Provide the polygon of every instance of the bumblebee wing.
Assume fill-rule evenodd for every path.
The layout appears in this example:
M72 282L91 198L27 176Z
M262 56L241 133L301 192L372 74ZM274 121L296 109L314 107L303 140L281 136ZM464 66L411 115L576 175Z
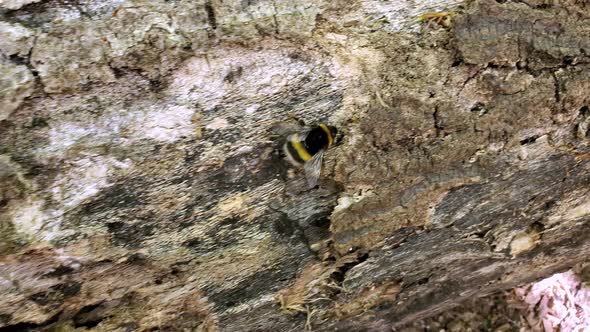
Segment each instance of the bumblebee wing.
M308 161L304 164L304 169L309 188L312 188L316 186L321 174L322 164L324 151L323 149L319 151L314 155L313 155L312 159Z
M292 121L288 122L283 122L279 121L272 124L269 129L269 133L274 136L287 136L288 134L301 131L303 127L302 127L297 123Z

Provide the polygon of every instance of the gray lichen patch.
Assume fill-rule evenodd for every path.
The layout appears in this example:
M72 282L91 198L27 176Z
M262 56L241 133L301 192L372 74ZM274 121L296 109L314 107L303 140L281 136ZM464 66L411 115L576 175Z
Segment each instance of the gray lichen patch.
M38 72L45 91L51 93L76 90L82 86L98 82L108 83L114 81L115 77L113 72L108 63L107 55L109 51L109 46L103 37L106 33L105 27L98 22L83 22L67 25L39 35L31 55L31 64Z
M11 113L19 107L25 98L29 97L33 93L35 85L35 78L27 67L23 65L17 65L0 59L0 121L4 120L10 117Z
M214 34L223 40L234 41L256 40L263 36L274 35L288 37L309 37L315 25L316 16L320 11L321 1L312 1L304 5L295 2L281 1L209 1L208 14L209 25L214 29Z
M108 27L108 32L102 37L107 41L109 46L108 55L110 66L117 68L126 68L139 71L150 79L157 79L166 74L191 53L191 43L179 30L170 14L174 9L162 4L145 5L138 6L131 4L121 5L105 23Z
M98 15L96 19L88 20L83 17L87 14L84 3L66 9L77 12L77 16L64 13L63 16L45 13L43 8L36 9L38 13L29 17L24 8L22 15L13 14L12 19L28 26L41 26L41 30L32 53L31 64L38 72L46 92L53 93L79 90L92 84L102 84L114 82L117 73L133 70L157 82L195 52L206 51L211 45L221 42L243 41L254 42L270 35L278 35L288 38L298 38L309 37L315 25L315 19L320 10L317 4L300 5L283 2L275 4L271 1L249 6L241 2L217 3L189 0L172 3L160 2L122 3L108 15ZM48 16L45 21L33 25L32 21L41 19Z
M43 0L0 0L0 7L6 8L7 9L14 10L19 9L26 5L39 2Z
M22 58L26 58L33 46L34 38L34 32L31 30L19 24L12 24L0 21L0 53L8 57L15 55Z

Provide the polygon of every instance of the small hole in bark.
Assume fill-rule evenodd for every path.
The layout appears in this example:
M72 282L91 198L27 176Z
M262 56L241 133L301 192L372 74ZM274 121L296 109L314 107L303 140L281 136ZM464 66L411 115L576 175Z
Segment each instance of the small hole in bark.
M145 263L147 259L146 259L145 255L144 255L140 253L134 253L127 258L127 262L131 264L141 264Z
M12 315L10 314L0 314L0 324L5 324L9 322L12 318Z
M579 111L579 115L583 116L584 117L590 115L590 111L588 106L584 106L582 107L581 107Z
M538 233L542 232L545 228L545 225L538 221L534 221L529 227L529 229Z
M337 282L337 284L341 285L345 278L346 273L355 266L367 260L369 256L367 253L361 255L353 262L345 264L342 266L336 271L331 274L332 279Z
M322 218L316 219L311 222L311 225L322 228L329 228L330 224L330 219L327 217Z
M329 257L324 260L327 262L334 262L336 261L336 257L332 256Z
M207 16L208 21L210 26L214 29L218 28L217 27L216 18L213 6L210 0L205 3L205 9Z
M194 239L190 239L184 242L183 245L189 247L195 247L199 246L202 242L199 238L192 238Z
M18 65L24 65L28 64L28 60L26 57L22 57L15 54L9 56L10 61Z
M280 213L277 217L273 219L272 226L273 224L273 230L277 233L284 236L289 237L293 235L296 231L296 228L292 220L291 221L285 213Z
M488 111L483 103L476 103L470 110L470 112L475 113L476 113L480 116L484 115L488 113Z
M430 281L430 277L426 277L421 279L416 282L417 285L422 285L428 283Z
M31 121L31 127L33 128L37 127L41 128L49 126L48 125L47 121L45 118L34 116L32 120Z
M116 222L107 223L107 229L111 232L119 230L123 228L124 224L121 222L114 221Z
M114 75L115 79L121 78L125 73L123 69L116 67L112 67L112 66L110 67Z
M547 202L543 205L543 210L547 211L554 207L556 203L556 201L555 200L551 200Z
M523 145L534 143L539 137L539 135L535 135L524 139L520 141L520 144Z
M90 305L85 306L79 310L76 314L72 319L74 323L74 327L78 328L81 327L92 328L97 326L105 317L102 317L96 310L101 306L102 302L101 303Z
M462 59L457 59L452 63L451 67L456 67L462 64L463 64L463 63Z
M74 271L72 268L64 265L60 265L49 272L44 274L42 277L45 278L53 278L62 276L70 273Z
M479 238L483 239L485 236L487 232L488 231L482 231L480 232L479 232L472 234Z
M163 89L163 85L161 81L157 79L152 79L150 80L149 81L149 85L150 91L154 92L158 92L162 90Z
M77 282L73 281L69 282L67 282L61 286L56 289L60 290L65 297L70 297L76 295L80 292L81 288L81 284Z
M243 68L240 66L236 70L232 70L223 78L224 82L230 83L234 83L242 76L243 72Z

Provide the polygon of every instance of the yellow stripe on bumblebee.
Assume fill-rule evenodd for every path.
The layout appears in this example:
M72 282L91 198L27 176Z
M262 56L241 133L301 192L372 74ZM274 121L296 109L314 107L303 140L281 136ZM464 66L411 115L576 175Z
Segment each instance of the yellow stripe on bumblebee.
M308 152L304 146L301 141L296 138L297 139L294 139L290 140L290 144L293 146L300 158L304 160L304 161L308 161L312 159L312 155L308 153Z
M319 124L320 128L326 133L328 140L328 146L331 146L333 143L333 138L332 133L328 127L328 126L324 124Z

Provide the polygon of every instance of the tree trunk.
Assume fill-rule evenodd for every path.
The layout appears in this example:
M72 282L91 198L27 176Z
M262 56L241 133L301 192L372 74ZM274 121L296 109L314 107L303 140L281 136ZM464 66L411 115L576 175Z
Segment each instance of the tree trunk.
M300 0L52 1L0 0L0 313L0 330L42 330L151 331L300 331L305 328L321 331L390 331L473 298L506 289L570 268L590 253L590 143L587 137L590 123L590 30L590 5L585 1L468 1L434 0L413 2ZM282 138L274 135L295 117L311 124L322 121L338 127L343 141L327 151L319 187L307 190L302 170L291 169L279 154ZM417 17L431 11L451 12L440 18Z

